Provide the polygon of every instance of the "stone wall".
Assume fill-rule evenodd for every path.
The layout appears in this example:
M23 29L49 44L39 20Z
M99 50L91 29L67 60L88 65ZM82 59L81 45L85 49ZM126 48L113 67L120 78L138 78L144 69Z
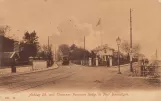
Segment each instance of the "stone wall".
M33 67L34 71L36 69L42 69L47 68L47 61L41 60L33 60Z

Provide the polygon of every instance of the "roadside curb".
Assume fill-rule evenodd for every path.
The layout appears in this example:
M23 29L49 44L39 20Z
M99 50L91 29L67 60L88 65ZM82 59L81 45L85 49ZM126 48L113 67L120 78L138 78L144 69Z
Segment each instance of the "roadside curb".
M38 70L33 71L21 72L17 73L19 72L15 73L9 73L0 75L0 78L3 77L15 76L28 74L33 73L46 71L50 70L57 69L59 68L58 64L55 68L51 67L43 69L42 68Z

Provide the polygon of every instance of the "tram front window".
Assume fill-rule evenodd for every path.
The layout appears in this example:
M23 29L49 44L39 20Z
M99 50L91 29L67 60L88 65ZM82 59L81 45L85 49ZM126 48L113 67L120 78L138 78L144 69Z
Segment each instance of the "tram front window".
M61 64L66 65L70 64L69 63L69 61L68 57L63 57L63 63Z

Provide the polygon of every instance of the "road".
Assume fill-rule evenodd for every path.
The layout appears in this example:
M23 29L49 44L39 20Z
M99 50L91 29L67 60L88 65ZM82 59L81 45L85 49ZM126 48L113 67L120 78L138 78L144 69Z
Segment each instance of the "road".
M139 89L146 90L159 90L161 89L160 82L154 81L148 79L140 78L134 78L129 76L130 72L129 71L129 65L121 66L121 70L122 74L117 74L119 68L115 67L92 67L73 65L69 65L71 66L61 66L60 68L44 71L34 73L19 75L15 76L1 77L0 80L0 93L18 93L32 91L45 91L47 92L61 90L61 91L76 90L91 90L89 91L96 90L102 91L106 90L110 91L117 90L135 90Z

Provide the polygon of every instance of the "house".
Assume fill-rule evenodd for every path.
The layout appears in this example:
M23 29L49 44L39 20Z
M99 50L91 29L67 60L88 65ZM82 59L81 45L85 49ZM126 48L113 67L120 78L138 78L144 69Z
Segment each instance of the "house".
M6 37L2 35L0 35L0 52L13 52L14 50L14 42L16 42L12 39Z
M5 52L1 53L1 56L2 60L1 61L2 65L6 65L4 66L8 65L8 66L12 65L13 62L15 62L20 58L18 53L16 52Z
M3 35L0 35L0 66L1 66L7 63L6 61L8 60L8 64L10 61L11 55L13 59L13 56L14 58L17 53L14 53L14 48L15 50L14 46L16 46L14 44L18 42L13 39L9 38L8 38Z
M114 49L110 47L106 44L105 45L99 46L92 50L96 55L99 59L99 63L102 64L112 66L112 58L114 53Z
M114 52L114 49L109 47L108 46L106 43L105 45L99 46L92 50L94 51L94 52L97 56L98 57L102 59L103 61L107 61L108 58L113 56Z

